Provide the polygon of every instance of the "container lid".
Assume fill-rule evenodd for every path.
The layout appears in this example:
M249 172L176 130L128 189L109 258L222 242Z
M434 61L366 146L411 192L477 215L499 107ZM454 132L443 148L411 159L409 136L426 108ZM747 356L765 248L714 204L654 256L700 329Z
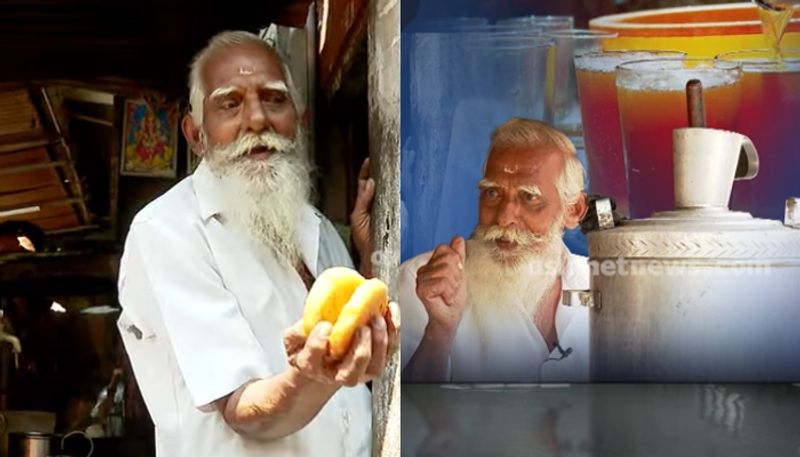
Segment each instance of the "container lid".
M751 2L739 2L722 4L685 6L638 11L600 16L589 21L589 27L593 29L615 31L622 36L665 37L695 37L713 35L737 35L754 34L759 35L763 33L762 23L758 15L758 6ZM796 10L787 28L786 33L800 31L800 18Z
M589 252L592 259L638 258L643 259L696 259L719 260L775 260L800 262L800 229L787 227L778 221L754 218L748 213L731 211L719 208L698 208L659 212L649 218L625 221L615 228L588 233Z

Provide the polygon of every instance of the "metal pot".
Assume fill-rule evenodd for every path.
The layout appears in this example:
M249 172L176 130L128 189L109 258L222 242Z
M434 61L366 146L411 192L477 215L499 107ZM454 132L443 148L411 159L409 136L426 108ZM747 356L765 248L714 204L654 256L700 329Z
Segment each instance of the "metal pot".
M10 434L24 434L32 432L37 432L40 434L52 434L54 430L56 421L56 417L55 413L40 411L20 411L9 410L0 412L0 457L9 457L8 453L10 446ZM16 441L22 438L15 438Z
M50 457L55 449L54 445L57 435L45 433L33 432L13 432L9 434L9 457Z
M82 435L89 443L89 449L85 457L89 457L93 454L94 446L92 439L87 435L80 431L74 431L62 436L53 434L34 432L14 432L9 434L9 457L76 457L76 455L66 453L65 448L65 443L68 438L77 435Z
M593 232L588 235L592 275L591 292L580 294L593 308L590 319L591 375L593 381L629 381L692 382L715 381L741 382L766 381L797 381L800 377L800 233L794 224L753 218L747 213L729 211L727 206L734 178L754 178L758 167L758 156L749 139L737 133L703 128L687 128L674 131L675 195L677 210L658 213L647 219L626 221L615 228ZM609 216L598 215L604 223Z

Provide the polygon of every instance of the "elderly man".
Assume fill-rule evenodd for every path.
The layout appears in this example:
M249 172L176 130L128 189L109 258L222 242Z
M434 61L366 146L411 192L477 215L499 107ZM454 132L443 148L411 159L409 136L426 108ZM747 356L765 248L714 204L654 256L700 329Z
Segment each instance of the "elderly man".
M503 382L578 381L588 378L588 309L561 305L562 289L588 289L589 269L586 259L569 253L561 240L563 229L575 227L586 213L586 200L583 191L583 170L568 137L543 123L524 119L512 119L494 131L480 186L479 224L468 241L456 236L451 242L407 261L401 266L399 280L399 299L403 317L402 354L404 381Z
M164 457L303 455L364 456L371 452L371 407L369 391L363 383L379 375L396 335L382 318L375 318L359 330L345 358L337 363L327 358L327 338L332 326L321 322L305 339L300 320L309 285L320 272L331 266L353 266L346 250L330 222L310 205L310 168L290 76L277 53L255 35L244 32L224 32L214 37L192 62L190 77L191 115L183 118L182 129L190 146L204 158L195 173L152 202L135 217L127 238L119 276L119 299L123 309L118 324L138 382L155 425L157 454ZM373 180L363 181L353 221L362 216L374 190ZM369 246L363 230L355 234L359 246Z

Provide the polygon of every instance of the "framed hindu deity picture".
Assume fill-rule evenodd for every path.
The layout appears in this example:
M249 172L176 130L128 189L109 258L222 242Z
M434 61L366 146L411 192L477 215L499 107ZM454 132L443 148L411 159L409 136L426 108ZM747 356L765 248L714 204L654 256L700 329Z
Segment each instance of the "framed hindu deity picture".
M177 104L164 107L152 107L142 100L125 100L124 105L121 168L121 175L152 177L175 178L177 174L178 127L179 109Z

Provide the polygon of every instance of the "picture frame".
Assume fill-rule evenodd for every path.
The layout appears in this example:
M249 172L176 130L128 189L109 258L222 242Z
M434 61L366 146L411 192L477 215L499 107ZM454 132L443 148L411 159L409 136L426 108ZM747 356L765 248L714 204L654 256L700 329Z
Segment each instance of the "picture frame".
M175 178L177 174L179 109L178 104L167 105L163 107L153 107L149 105L142 99L125 99L123 106L123 121L122 144L120 158L120 174L130 176L169 178Z

